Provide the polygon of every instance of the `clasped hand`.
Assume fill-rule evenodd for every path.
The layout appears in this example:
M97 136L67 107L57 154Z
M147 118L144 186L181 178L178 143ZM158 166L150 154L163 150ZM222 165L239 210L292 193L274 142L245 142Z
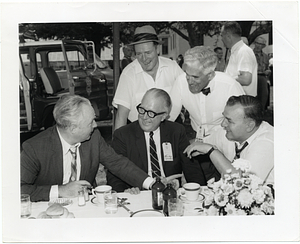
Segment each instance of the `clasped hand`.
M83 190L81 189L85 186L91 186L89 182L85 180L78 180L80 181L75 181L67 183L68 184L58 186L58 189L59 197L75 197L78 195L78 191Z

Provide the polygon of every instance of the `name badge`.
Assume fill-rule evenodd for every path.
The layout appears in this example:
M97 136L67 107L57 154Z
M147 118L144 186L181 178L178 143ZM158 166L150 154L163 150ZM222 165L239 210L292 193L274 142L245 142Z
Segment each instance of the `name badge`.
M171 143L167 142L165 142L162 144L164 159L164 161L173 161L173 156Z
M203 142L204 134L204 128L201 126L199 126L197 130L196 137L196 141L198 141Z

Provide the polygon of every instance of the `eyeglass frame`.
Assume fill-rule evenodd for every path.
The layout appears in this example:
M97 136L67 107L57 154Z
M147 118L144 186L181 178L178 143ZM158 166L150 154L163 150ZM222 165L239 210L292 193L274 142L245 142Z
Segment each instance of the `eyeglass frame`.
M144 108L139 106L141 106L141 102L140 104L136 106L136 107L138 114L143 115L144 115L146 112L148 117L153 119L154 118L159 115L161 115L167 112L163 112L157 113L153 111L144 109ZM141 112L140 114L139 109L143 109L144 111L142 114ZM154 115L153 117L149 115L149 112L153 113Z

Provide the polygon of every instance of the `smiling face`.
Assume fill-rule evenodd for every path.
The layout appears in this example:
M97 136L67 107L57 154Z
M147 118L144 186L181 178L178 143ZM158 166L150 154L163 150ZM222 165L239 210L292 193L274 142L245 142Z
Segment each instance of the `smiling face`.
M148 111L152 111L156 113L159 113L166 112L153 118L150 118L147 114L147 113L138 115L138 120L139 124L143 131L148 132L154 131L159 127L161 122L165 120L168 115L168 110L163 99L159 97L158 98L153 95L153 94L149 93L144 96L140 106L141 107Z
M153 42L148 42L144 43L138 44L134 46L136 54L136 57L143 70L146 72L152 72L156 69L157 69L159 64L158 61L158 52L156 46Z
M226 131L226 137L228 140L240 142L241 143L248 139L249 134L248 133L250 129L249 125L250 119L245 117L244 109L243 109L242 105L238 104L237 104L233 106L225 106L225 108L223 114L224 118L221 124L221 125Z
M90 139L91 136L94 130L97 126L96 122L95 121L95 114L94 110L91 106L86 104L82 104L81 111L82 111L79 116L77 126L74 126L72 130L72 136L75 142L82 142Z
M188 84L190 92L194 94L200 93L202 89L206 87L209 83L211 75L211 73L209 73L205 75L202 70L198 67L201 67L199 61L194 61L192 62L185 62L183 65L183 69L186 74L186 77Z

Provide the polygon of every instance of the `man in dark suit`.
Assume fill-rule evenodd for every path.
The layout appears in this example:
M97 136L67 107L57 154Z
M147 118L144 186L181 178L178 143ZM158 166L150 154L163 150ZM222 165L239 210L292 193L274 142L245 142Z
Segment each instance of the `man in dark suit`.
M138 114L138 120L130 124L117 129L114 133L112 145L116 152L128 158L149 175L153 177L157 176L153 171L151 160L150 138L152 131L158 158L160 171L160 175L166 177L176 174L180 174L183 172L187 182L196 182L203 184L203 173L198 163L194 163L187 158L183 153L184 150L189 144L184 127L180 124L174 122L166 121L169 115L171 108L171 100L167 92L161 89L153 88L146 92L142 100L141 104L137 106ZM107 174L107 183L112 186L114 190L121 192L132 187L132 185L128 184L120 179L109 170Z
M31 201L48 201L54 198L61 197L75 197L83 186L95 185L95 178L100 163L124 180L130 184L136 187L149 189L153 179L126 158L116 153L104 140L96 128L95 113L89 101L85 98L78 96L66 95L61 97L55 106L53 114L57 124L23 143L23 150L21 154L21 193L26 193L31 195Z

